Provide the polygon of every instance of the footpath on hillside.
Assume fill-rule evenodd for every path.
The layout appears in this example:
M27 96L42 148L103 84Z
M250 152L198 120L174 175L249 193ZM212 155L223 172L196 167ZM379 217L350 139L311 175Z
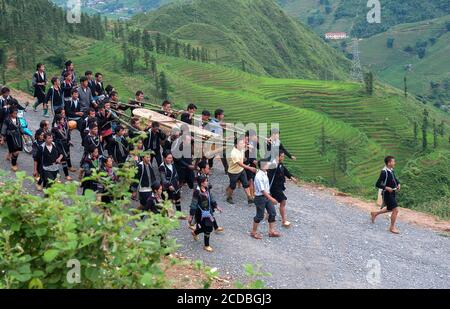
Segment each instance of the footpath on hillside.
M280 229L283 235L280 239L270 239L267 235L267 223L262 223L260 228L264 235L264 239L260 241L250 238L249 233L256 208L247 205L244 193L239 188L236 192L236 205L228 205L225 200L225 190L228 180L219 161L215 165L211 180L214 195L224 212L217 215L218 223L225 228L224 234L212 234L211 243L215 250L212 254L203 250L202 241L194 242L185 222L181 222L180 228L173 232L180 246L178 253L193 260L200 260L212 267L217 267L222 276L245 281L244 264L261 265L261 271L271 273L270 277L263 278L268 287L275 288L450 288L450 238L445 231L450 231L448 221L439 221L432 217L401 208L399 227L401 235L390 234L387 230L389 224L386 217L380 217L374 225L370 223L368 212L376 206L372 203L367 203L338 193L331 190L318 188L307 184L299 186L288 184L287 189L289 219L294 225L289 229ZM79 162L81 149L78 131L73 133L73 162ZM41 114L28 110L26 117L32 130L36 129L41 119ZM29 155L21 154L19 167L31 174L33 161ZM0 169L9 170L9 162L5 161L6 147L0 147ZM188 211L192 192L185 188L183 192L183 210ZM16 92L12 95L19 98L21 102L33 100L29 96ZM27 191L34 192L33 187L27 188Z

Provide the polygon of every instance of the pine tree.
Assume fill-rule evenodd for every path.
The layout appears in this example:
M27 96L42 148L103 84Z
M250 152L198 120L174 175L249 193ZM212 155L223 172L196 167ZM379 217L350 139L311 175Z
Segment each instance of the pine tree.
M156 52L159 54L161 54L163 50L162 45L162 38L160 33L158 32L156 35L156 39L155 43L156 47Z
M149 31L144 30L143 32L142 39L142 46L145 51L153 51L153 45L151 37Z
M407 78L405 74L404 79L404 94L405 98L406 98L408 94L407 90L408 92L407 85Z
M3 85L6 85L7 81L6 80L6 73L7 55L7 50L2 48L0 50L0 69L2 81Z
M150 59L150 69L154 79L155 77L156 79L157 71L157 65L156 58L152 55Z
M149 67L150 61L150 54L148 50L145 50L144 53L144 61L146 69L150 68Z
M159 76L160 94L161 99L166 100L168 99L169 88L168 81L167 81L165 73L162 71Z
M439 123L438 131L440 136L443 137L444 137L445 133L445 125L444 121L441 121L440 125Z
M175 43L174 56L176 57L180 57L180 44L177 40Z
M373 73L371 72L369 72L364 75L364 80L366 89L366 93L369 95L372 95L373 93Z
M415 120L413 125L414 125L413 131L414 135L414 144L417 145L418 141L418 133L419 135L418 130L419 132L418 124Z
M434 120L433 118L433 146L435 150L438 146L438 137L439 133L438 132L438 128L436 122L435 118Z
M427 133L429 125L429 113L425 108L423 114L422 133L422 150L425 151L427 150L428 146Z
M167 37L166 42L166 55L172 55L172 39L169 37Z
M187 54L186 52L187 56L187 59L191 60L192 58L192 49L191 44L188 44L186 48L187 50Z

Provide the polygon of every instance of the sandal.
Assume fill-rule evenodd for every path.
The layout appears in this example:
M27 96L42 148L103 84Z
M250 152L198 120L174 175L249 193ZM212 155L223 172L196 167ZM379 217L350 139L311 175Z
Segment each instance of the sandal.
M269 233L269 237L274 238L282 237L281 236L281 234L277 232L272 232L274 233Z
M255 239L260 240L264 237L259 233L254 233L256 234L251 233L250 236Z

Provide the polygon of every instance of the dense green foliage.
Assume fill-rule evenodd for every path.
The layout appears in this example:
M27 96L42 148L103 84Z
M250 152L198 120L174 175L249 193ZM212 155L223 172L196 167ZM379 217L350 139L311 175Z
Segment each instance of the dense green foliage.
M232 0L228 1L212 0L195 0L195 1L176 3L165 6L156 11L138 15L133 18L133 23L153 31L158 31L190 43L195 46L203 46L215 54L210 55L210 60L220 64L230 65L241 68L244 60L247 72L263 74L279 77L295 77L317 79L344 79L349 71L347 61L304 26L287 16L273 0Z
M407 207L431 213L445 219L450 219L450 152L433 153L411 160L403 170L401 180L403 184L402 191L400 195L400 202Z
M161 215L148 214L146 219L142 221L142 215L131 210L128 189L134 177L135 171L128 166L117 171L120 180L119 184L111 183L101 173L93 176L107 188L109 193L114 199L111 204L102 204L93 191L83 196L79 196L77 183L56 184L45 192L49 196L45 199L23 191L25 183L34 180L26 178L24 173L18 173L15 181L1 175L0 206L0 266L1 272L0 287L7 288L160 288L166 285L164 274L161 268L161 258L175 249L175 241L167 238L168 233L178 224L177 220ZM169 204L164 207L173 207Z

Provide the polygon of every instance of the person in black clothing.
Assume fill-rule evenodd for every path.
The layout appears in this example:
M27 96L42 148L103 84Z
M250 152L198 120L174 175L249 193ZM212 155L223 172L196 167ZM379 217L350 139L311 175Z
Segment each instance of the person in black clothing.
M1 132L1 137L0 144L3 144L5 138L7 143L9 156L11 159L11 168L15 173L18 169L17 164L19 153L23 150L23 146L22 135L23 133L20 121L17 115L17 109L9 109L10 114L4 121L2 125Z
M0 128L1 128L3 121L10 115L10 111L15 109L16 110L25 110L25 107L22 107L17 100L13 98L10 94L11 90L7 87L3 87L0 91Z
M163 154L164 152L168 153L172 153L172 149L176 149L176 148L179 144L181 141L181 131L179 128L175 127L174 127L171 132L171 135L164 141L163 146Z
M162 110L157 112L163 115L172 118L178 118L175 116L177 115L173 113L171 106L172 106L170 101L166 100L162 103Z
M193 160L192 149L193 145L192 142L192 138L190 134L184 134L181 136L181 140L177 147L177 148L172 147L173 151L173 155L176 169L179 176L180 188L187 184L190 189L194 189L194 183L195 177L194 170L196 169Z
M202 175L198 180L198 187L194 191L192 200L190 208L190 216L193 217L195 216L197 224L195 231L191 231L195 241L198 240L198 235L204 232L204 249L208 252L213 252L213 249L210 245L210 236L213 230L214 226L215 217L214 216L214 210L223 211L218 206L211 193L208 188L209 186L208 179Z
M138 165L138 170L136 176L137 183L132 190L134 191L133 195L139 194L140 208L142 209L146 206L148 198L151 194L152 190L151 191L151 186L156 180L154 172L151 166L150 152L149 154L148 152L143 155L142 160Z
M160 182L154 182L151 186L152 191L150 195L147 200L147 202L145 206L142 210L147 212L151 212L155 214L159 214L161 213L163 209L162 205L164 201L162 195L163 191L163 187Z
M140 90L138 90L135 94L135 98L133 101L133 99L129 101L129 105L136 106L130 108L132 115L133 113L133 111L138 108L142 108L145 96L144 97L144 92Z
M63 96L63 99L65 103L69 102L71 98L72 94L72 89L77 89L75 83L72 79L72 75L70 73L66 73L64 76L64 79L60 84Z
M84 137L88 134L90 129L90 125L94 123L97 125L99 123L96 112L93 108L90 108L87 113L87 116L79 120L79 128L81 139L84 140Z
M199 170L196 172L196 176L195 178L198 183L198 179L202 177L206 177L208 180L208 191L211 191L213 187L210 181L210 169L207 160L201 160L198 164L197 166ZM216 233L220 233L224 231L224 227L218 227L217 218L214 222L214 229ZM191 229L192 226L193 217L189 217L188 221Z
M85 76L88 80L88 86L90 89L93 96L96 96L94 95L95 91L95 83L92 71L89 70L85 72Z
M92 145L88 150L89 154L83 158L83 161L81 167L82 173L80 174L81 186L83 190L83 195L85 195L86 190L91 190L97 193L98 189L98 185L97 181L89 179L85 179L91 176L94 170L99 170L101 163L101 158L99 154L98 148Z
M109 101L105 101L107 102L103 102L99 105L97 117L100 137L101 135L102 137L104 149L108 150L109 153L113 153L111 148L113 144L113 129L112 127L115 117L111 109L111 105Z
M113 166L114 162L114 159L110 156L106 158L105 157L103 164L101 164L100 171L106 174L106 180L103 176L102 178L104 183L117 183L119 179L115 171ZM98 184L98 190L101 196L101 201L106 204L111 204L114 199L114 197L112 193L107 191L109 190L102 184Z
M190 125L194 125L194 119L195 113L197 110L197 106L193 104L189 104L187 108L187 111L181 115L181 121L182 121Z
M72 166L70 153L71 141L70 131L68 128L67 123L63 115L58 115L56 119L55 127L51 130L54 137L54 142L60 154L62 154L63 158L61 162L66 180L71 181L72 179L69 174L69 167L72 172L76 171Z
M54 116L56 110L60 108L65 108L65 104L63 92L61 87L60 86L60 82L58 78L54 77L51 80L52 86L48 91L45 100L45 105L47 106L49 101L50 102L51 112L52 110ZM44 112L44 117L48 117L48 111L47 113L45 109Z
M84 114L81 110L81 106L78 98L79 94L77 89L72 89L72 93L71 100L66 102L65 104L65 108L67 116L69 120L72 120L77 122L77 127L81 133L81 120L84 115ZM95 110L94 113L95 115Z
M290 154L281 142L280 139L280 133L279 129L272 129L271 131L271 135L267 141L267 148L268 160L274 162L275 162L277 156L279 152L284 152L286 156L290 159L295 161L296 157Z
M83 163L84 158L88 156L90 152L90 149L95 148L97 148L99 156L105 156L104 150L102 144L102 138L98 133L98 126L95 122L91 122L93 123L90 123L88 132L83 139L82 144L84 148L84 152L81 163L82 161Z
M167 194L169 199L176 208L176 211L181 212L181 189L179 184L179 180L177 171L173 163L173 157L171 153L164 153L164 162L160 165L159 169L161 181L163 185L164 190ZM179 219L185 220L187 218L183 215L179 215Z
M103 75L100 73L96 73L95 76L94 86L94 90L92 93L94 97L95 100L102 100L104 99L106 94L103 84Z
M284 152L280 152L276 159L276 165L272 168L268 170L268 176L270 183L270 195L275 198L280 205L280 212L282 219L282 227L290 227L291 223L287 219L286 208L287 198L284 193L286 189L285 184L286 178L291 180L297 183L297 180L289 171L283 164L286 156Z
M37 156L41 162L42 169L42 173L41 177L43 178L43 184L45 188L49 188L52 182L56 181L58 175L59 169L59 165L63 159L63 155L59 152L56 146L53 141L53 137L51 133L48 132L44 134L44 142L39 149Z
M115 161L119 166L123 165L126 161L129 155L129 144L124 135L125 134L125 130L126 129L121 126L117 126L115 130L115 135L113 139L111 148L112 150L112 155Z
M161 148L162 144L166 138L166 136L162 131L160 128L160 124L155 121L151 123L151 127L147 127L146 131L147 133L147 137L148 138L144 139L144 144L145 150L151 150L153 153L151 159L152 163L155 158L157 162L157 166L160 166L162 163Z
M72 61L70 60L69 60L65 62L65 69L62 71L61 76L61 81L63 81L65 79L67 75L69 75L74 87L76 87L77 76L74 70L74 65Z
M43 186L43 178L39 175L42 175L42 167L41 160L39 160L38 153L39 153L39 149L44 143L45 142L44 137L45 132L41 129L38 129L35 134L35 139L33 143L32 150L32 157L34 161L34 166L33 177L35 178L36 182L36 188L39 192L43 190L42 184Z
M373 224L377 216L385 213L392 212L391 218L391 222L389 230L390 232L395 234L399 234L399 231L396 226L396 221L399 213L398 208L396 196L396 192L400 191L401 185L399 181L394 172L394 170L396 163L394 156L389 156L385 158L385 168L382 170L380 175L376 184L376 188L382 190L383 202L386 209L382 209L377 212L371 212L371 220Z
M33 76L32 81L32 85L34 89L34 96L36 99L36 101L33 106L34 111L37 111L37 107L41 104L43 104L44 114L45 116L47 108L47 104L45 104L49 101L45 101L46 97L45 93L46 89L47 81L47 77L45 71L45 65L41 63L40 62L37 66L36 71Z

